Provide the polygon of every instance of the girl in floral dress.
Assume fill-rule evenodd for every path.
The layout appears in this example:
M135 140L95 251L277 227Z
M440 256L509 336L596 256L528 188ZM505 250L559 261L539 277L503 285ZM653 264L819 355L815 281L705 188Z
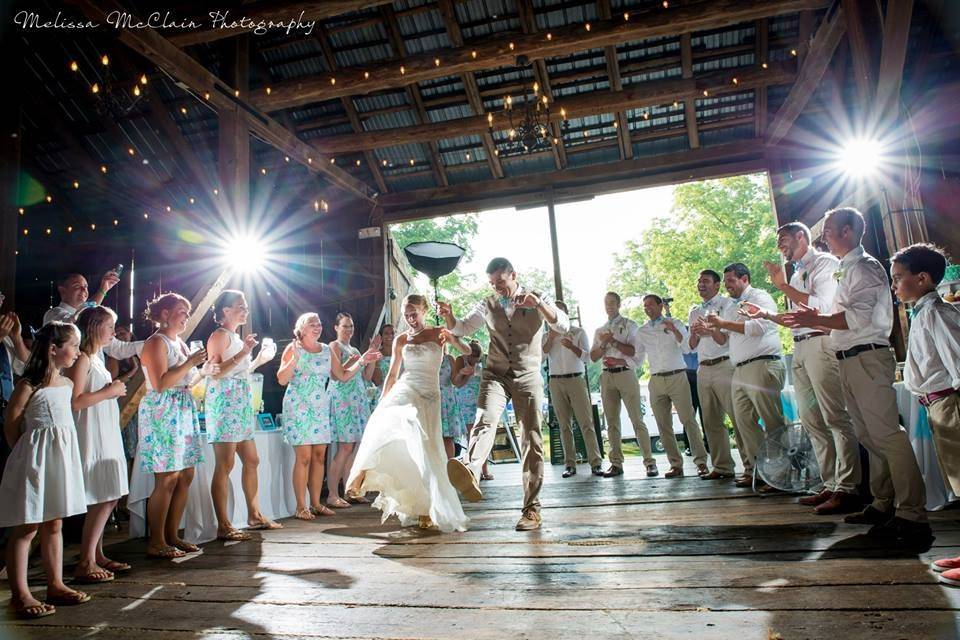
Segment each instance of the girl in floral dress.
M251 359L251 353L257 342L255 334L249 334L242 340L238 334L239 327L246 323L249 314L247 302L242 292L234 290L223 290L213 305L214 320L221 326L212 333L207 342L208 361L220 365L220 373L208 379L204 404L208 442L212 443L216 462L211 484L211 494L218 523L217 538L226 541L248 540L252 536L232 526L228 512L229 477L238 454L242 465L242 486L247 508L248 526L252 529L279 529L282 525L268 519L261 513L258 498L258 470L259 460L254 439L255 423L249 374L275 357L275 348L261 349L256 359Z
M440 385L440 392L441 420L444 448L448 458L453 458L455 454L455 442L462 439L466 432L463 421L460 406L455 387L452 382L453 358L450 354L444 353L439 371Z
M347 313L339 313L336 318L337 340L330 343L331 355L331 369L335 380L331 385L331 413L334 438L337 443L337 451L328 468L327 480L328 494L327 505L336 508L350 507L350 503L367 503L362 495L347 492L346 500L340 497L339 488L344 483L352 465L356 445L360 440L370 413L370 406L365 393L365 381L372 379L376 361L380 359L380 337L376 336L371 343L370 349L361 356L359 350L349 344L354 332L353 318Z
M203 460L199 423L190 389L203 376L219 373L219 365L206 364L199 373L195 368L206 361L206 350L201 348L191 355L179 335L185 331L192 304L185 298L173 292L159 296L148 304L146 316L159 328L146 342L141 355L147 391L138 408L139 453L141 461L141 471L154 473L155 485L147 506L147 519L150 531L147 552L148 557L174 559L199 550L197 546L179 538L179 526L187 503L188 491L194 475L194 467Z
M380 349L381 357L374 369L371 380L372 385L375 390L371 405L371 410L375 409L382 394L383 384L389 371L391 361L391 357L395 335L395 327L391 324L384 324L379 331L379 335L381 340Z
M457 392L462 417L466 432L469 433L477 419L477 409L483 364L482 359L482 350L479 342L472 340L469 344L470 352L456 358L454 362L452 380ZM482 469L481 480L493 480L493 475L488 472L488 463L485 462Z

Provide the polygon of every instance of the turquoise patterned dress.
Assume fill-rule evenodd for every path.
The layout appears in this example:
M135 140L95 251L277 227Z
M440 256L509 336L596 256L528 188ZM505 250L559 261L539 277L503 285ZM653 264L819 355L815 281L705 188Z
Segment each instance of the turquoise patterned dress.
M462 387L456 388L463 423L467 432L471 429L476 420L476 412L478 404L482 370L482 366L479 362L475 367L475 373Z
M375 409L379 402L382 391L382 383L379 387L370 380L368 387L368 395L371 399L371 412ZM392 359L392 356L383 356L376 364L380 372L382 380L385 381L389 370Z
M249 381L250 368L253 363L249 353L234 365L226 375L219 379L208 378L204 405L208 442L215 443L221 442L228 443L241 442L254 439L255 419L252 402L252 393ZM229 330L230 342L222 357L223 361L231 359L243 349L243 342L235 332Z
M367 421L371 413L370 404L365 391L366 382L362 378L362 370L356 373L350 380L343 382L335 380L331 381L331 416L334 441L342 443L351 443L360 441ZM351 357L360 355L359 351L353 346L344 344L338 341L341 356L340 361L342 365Z
M458 440L462 438L466 433L455 386L452 383L451 377L452 373L452 358L448 355L444 355L439 371L440 383L441 416L442 432L443 437Z
M176 471L195 466L203 461L201 433L194 401L187 384L196 374L196 369L192 368L172 387L164 391L155 391L146 370L144 370L147 391L138 408L139 451L142 471L155 473ZM168 368L176 367L187 360L187 347L181 339L172 340L162 334L156 333L166 343Z
M301 354L285 392L282 405L283 414L282 429L285 439L292 446L327 444L332 441L330 406L331 368L331 350L324 345L322 351L317 353L301 350Z

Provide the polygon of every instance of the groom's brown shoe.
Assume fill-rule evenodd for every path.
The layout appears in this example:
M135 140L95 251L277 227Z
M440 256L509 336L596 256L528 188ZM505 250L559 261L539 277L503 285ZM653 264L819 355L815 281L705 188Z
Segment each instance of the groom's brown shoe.
M541 518L540 513L532 509L526 509L523 513L515 528L518 531L530 531L538 529L541 527Z
M470 502L479 502L482 498L482 494L477 479L474 475L460 460L454 459L450 459L447 463L447 468L448 476L452 485Z

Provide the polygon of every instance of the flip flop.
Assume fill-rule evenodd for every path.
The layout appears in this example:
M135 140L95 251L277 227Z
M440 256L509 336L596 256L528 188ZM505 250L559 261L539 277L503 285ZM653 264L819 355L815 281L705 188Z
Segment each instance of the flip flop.
M364 495L358 492L350 491L345 494L346 501L352 504L370 504L370 502Z
M310 512L315 516L325 516L327 517L334 516L335 512L329 508L323 505L318 506L320 507L311 507Z
M248 525L248 531L265 530L273 530L282 529L284 525L273 521L267 520L249 524Z
M342 499L338 498L335 500L327 500L326 506L336 509L341 509L350 508L352 504Z
M115 579L113 572L104 568L103 568L78 576L74 576L73 583L86 585L110 582Z
M294 517L299 520L308 521L314 520L315 518L311 510L307 508L303 508L295 512Z
M178 540L180 541L175 542L172 546L186 553L192 553L199 552L200 548L196 545L183 540Z
M221 535L217 535L217 540L222 541L245 541L253 539L251 535L238 529L231 529L226 533Z
M46 617L56 613L56 609L53 605L42 603L40 604L21 607L16 607L10 604L9 608L15 617L24 620L31 620Z
M47 596L46 601L47 604L59 606L73 606L83 604L89 602L92 598L90 595L79 591L73 591L68 593L54 596Z
M102 567L114 573L128 571L132 569L131 565L127 563L116 561L110 560L104 563L99 563Z
M146 556L153 559L162 559L169 560L183 557L186 555L184 551L173 547L165 547L162 551L156 552L147 551Z

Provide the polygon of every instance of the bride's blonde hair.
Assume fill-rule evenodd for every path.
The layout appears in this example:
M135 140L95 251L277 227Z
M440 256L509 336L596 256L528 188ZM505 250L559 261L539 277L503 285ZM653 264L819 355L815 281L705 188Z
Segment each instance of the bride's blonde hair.
M429 311L429 304L427 298L420 294L409 294L402 300L402 306L406 306L409 305L417 307L423 310L425 314Z

